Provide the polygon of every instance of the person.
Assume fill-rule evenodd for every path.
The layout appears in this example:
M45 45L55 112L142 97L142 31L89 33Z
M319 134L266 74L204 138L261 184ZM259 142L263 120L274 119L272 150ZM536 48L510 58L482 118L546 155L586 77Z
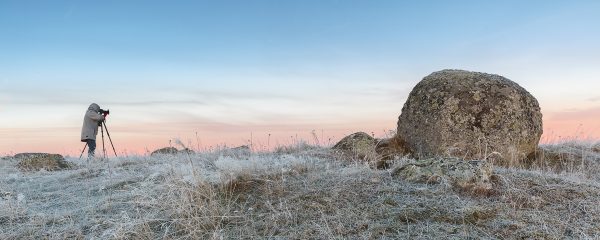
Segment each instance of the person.
M86 143L88 147L88 159L93 158L95 153L96 145L96 137L98 132L98 128L105 119L105 116L100 113L101 109L99 105L93 102L88 108L84 116L83 124L81 134L81 141Z

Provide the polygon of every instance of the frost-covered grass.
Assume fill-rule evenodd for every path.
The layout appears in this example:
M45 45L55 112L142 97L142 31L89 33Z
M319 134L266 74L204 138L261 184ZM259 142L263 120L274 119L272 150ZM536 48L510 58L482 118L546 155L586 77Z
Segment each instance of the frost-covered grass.
M366 164L332 155L328 149L306 146L280 148L272 152L253 153L235 152L224 150L192 154L123 157L89 163L75 159L67 159L78 166L71 170L51 172L42 171L23 173L17 169L15 160L0 160L0 239L61 239L65 238L138 239L168 238L173 239L270 238L314 239L347 238L359 239L388 238L600 238L600 149L597 144L565 143L542 146L560 166L536 165L532 169L496 168L497 180L495 194L482 196L461 192L448 186L412 183L391 176L390 170L373 170ZM412 159L399 159L393 165L398 166Z

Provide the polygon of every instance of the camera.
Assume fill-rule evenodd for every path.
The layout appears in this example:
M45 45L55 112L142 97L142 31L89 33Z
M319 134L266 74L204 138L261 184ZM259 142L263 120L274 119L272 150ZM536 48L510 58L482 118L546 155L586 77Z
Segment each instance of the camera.
M107 109L108 110L99 109L99 113L105 115L105 116L109 114L109 110Z

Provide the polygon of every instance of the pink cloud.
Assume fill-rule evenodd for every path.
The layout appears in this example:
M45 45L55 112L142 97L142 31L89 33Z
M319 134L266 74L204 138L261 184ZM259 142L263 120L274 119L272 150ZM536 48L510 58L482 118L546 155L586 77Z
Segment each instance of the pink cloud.
M588 100L593 102L600 101L600 96L599 96L597 97L596 97L588 99Z

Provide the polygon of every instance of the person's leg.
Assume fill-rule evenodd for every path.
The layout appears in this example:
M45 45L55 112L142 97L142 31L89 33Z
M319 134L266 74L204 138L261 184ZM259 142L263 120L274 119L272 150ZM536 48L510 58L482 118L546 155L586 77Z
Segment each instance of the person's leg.
M96 141L91 139L86 140L86 141L88 145L89 150L88 151L88 158L93 158L95 154L96 145Z

